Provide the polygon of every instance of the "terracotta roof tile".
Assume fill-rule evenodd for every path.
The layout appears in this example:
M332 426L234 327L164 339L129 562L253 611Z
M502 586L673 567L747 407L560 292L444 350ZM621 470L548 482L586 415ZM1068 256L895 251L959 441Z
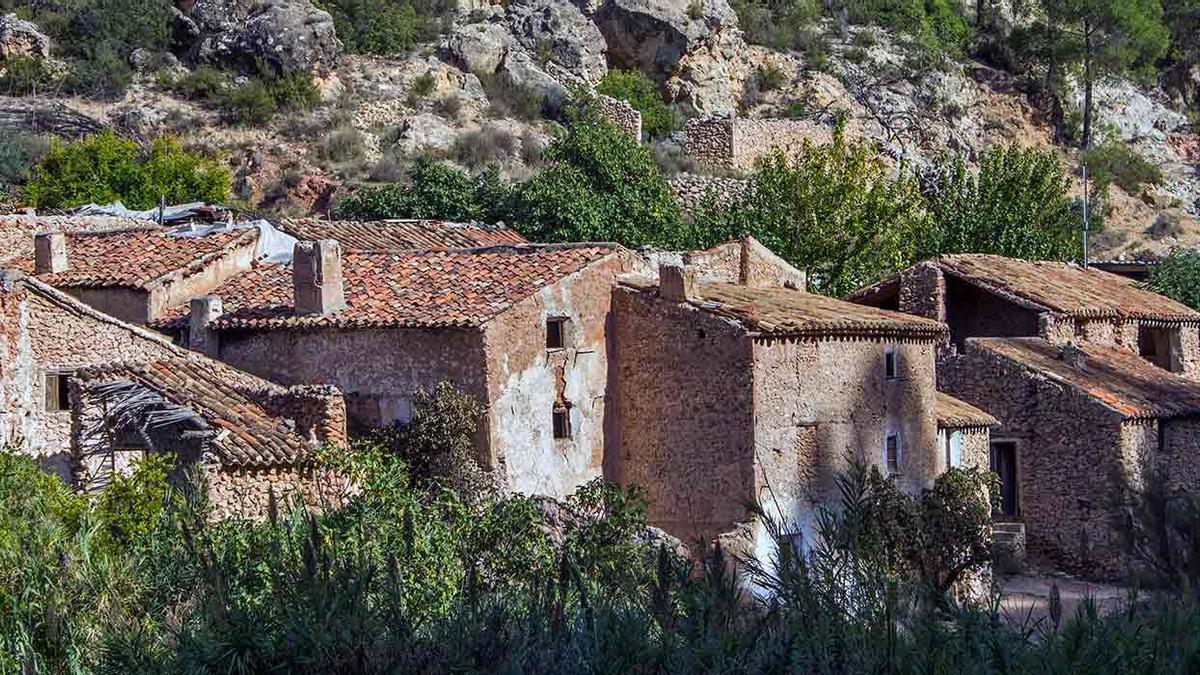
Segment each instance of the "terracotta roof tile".
M1075 264L1055 261L1032 261L984 254L958 254L942 256L931 261L945 272L995 294L1071 317L1086 318L1121 318L1200 323L1200 314L1180 303L1146 289L1134 280L1094 268L1085 269ZM869 302L871 298L893 293L899 279L897 275L852 295L851 300Z
M697 283L696 288L697 298L692 304L709 311L731 317L764 334L782 336L824 336L851 335L873 337L904 337L922 339L936 339L947 335L947 327L939 322L906 314L852 303L820 295L787 288L757 288L725 283Z
M84 232L113 230L152 226L152 222L133 218L109 216L58 216L11 214L0 216L0 265L14 258L32 256L34 250L33 239L34 234L40 232Z
M281 387L194 354L144 362L112 364L84 369L76 375L85 383L126 380L148 386L173 403L186 407L205 419L216 432L224 432L213 447L223 464L231 466L264 467L302 463L310 458L311 448L293 429L289 420L273 415L260 402L262 396L285 392Z
M943 392L938 391L936 395L935 404L935 414L938 426L948 428L989 427L999 423L993 416L972 405Z
M1200 413L1200 385L1154 365L1141 357L1125 350L1087 343L1079 346L1083 353L1082 368L1065 358L1063 349L1040 338L972 338L967 340L968 349L981 349L1004 358L1037 374L1073 388L1105 405L1129 419L1167 417Z
M341 221L330 221L315 219L300 219L280 222L279 229L301 240L336 239L345 250L408 250L429 249L438 250L527 244L527 240L516 231L500 226L427 220Z
M67 233L68 268L60 273L39 275L37 279L57 287L119 287L148 288L158 281L179 272L187 272L199 269L213 259L225 254L230 249L257 241L258 231L254 228L220 231L200 237L179 238L168 236L168 229L150 227L102 232ZM32 255L26 255L12 265L29 274L33 274L34 262Z
M345 252L341 261L347 308L328 316L296 316L293 309L292 269L290 265L261 265L228 281L212 293L222 298L225 313L211 325L216 329L298 328L321 326L356 328L407 327L475 327L548 285L618 250L612 244L503 247L470 251ZM182 327L188 308L180 306L167 314L154 325L163 328Z

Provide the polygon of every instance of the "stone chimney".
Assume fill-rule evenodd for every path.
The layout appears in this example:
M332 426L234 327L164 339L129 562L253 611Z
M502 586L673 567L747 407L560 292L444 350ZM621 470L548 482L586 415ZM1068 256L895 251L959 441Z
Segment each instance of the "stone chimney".
M317 241L299 241L294 245L293 272L294 312L298 315L328 315L345 308L340 246L336 240L326 239Z
M689 267L673 265L659 265L659 293L662 298L676 302L684 302L695 295L694 290L695 282L693 269Z
M59 273L65 271L68 266L68 253L65 233L59 232L34 234L35 260L35 274Z
M198 297L191 300L189 305L190 313L189 319L188 348L211 357L216 357L219 353L219 336L209 325L223 314L223 304L221 298L217 296L211 295Z
M1077 345L1073 343L1064 343L1060 345L1061 355L1061 359L1072 367L1083 370L1085 366L1085 355L1082 349Z

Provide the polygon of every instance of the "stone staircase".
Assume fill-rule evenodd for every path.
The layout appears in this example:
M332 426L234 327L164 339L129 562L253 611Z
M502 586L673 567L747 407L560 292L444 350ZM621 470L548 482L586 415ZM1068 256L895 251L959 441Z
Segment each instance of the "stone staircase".
M1023 567L1025 559L1025 527L1023 522L996 522L992 524L995 561L995 566L998 571L1005 572L1013 572L1019 570Z

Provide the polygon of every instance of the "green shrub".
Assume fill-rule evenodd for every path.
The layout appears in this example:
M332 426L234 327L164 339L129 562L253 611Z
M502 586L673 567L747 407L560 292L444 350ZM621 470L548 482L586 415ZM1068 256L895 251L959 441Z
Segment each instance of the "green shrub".
M334 163L343 163L361 160L366 150L365 140L362 133L351 125L342 125L332 130L326 137L321 146L321 153L324 158Z
M0 190L7 191L22 182L27 174L45 155L49 148L49 140L44 137L20 132L0 134Z
M481 169L488 166L505 164L516 158L519 147L519 140L506 129L489 124L478 130L464 133L456 140L451 152L451 157L457 162L473 170Z
M638 71L610 70L601 80L597 88L598 93L625 101L641 113L643 129L650 137L658 137L669 134L675 127L677 123L675 115L667 106L657 86L645 75Z
M1154 291L1176 300L1194 309L1200 310L1200 252L1184 249L1175 249L1151 268L1147 285Z
M25 199L33 206L46 209L70 208L91 202L106 203L119 200L131 208L144 209L153 207L162 196L169 204L196 201L222 201L229 195L230 173L215 159L184 149L176 139L159 138L146 148L140 148L134 141L120 137L111 132L102 132L72 143L53 141L47 154L34 169L24 189Z
M228 120L236 124L257 125L267 123L278 111L278 105L268 88L261 80L254 78L237 87L231 88L223 98L223 110Z
M760 90L764 92L771 91L780 88L787 82L787 76L779 66L774 63L769 63L765 66L758 68L756 75L756 79Z
M1101 195L1105 194L1109 185L1116 184L1128 194L1138 196L1146 184L1161 184L1164 177L1160 168L1143 157L1127 144L1115 140L1111 140L1099 145L1095 145L1084 152L1081 160L1088 168L1090 180L1094 182L1096 194Z
M319 0L316 4L333 16L337 34L348 51L353 53L394 54L406 52L421 43L433 40L449 25L455 5L448 0L417 0L397 2L393 0Z
M337 205L335 211L339 218L366 220L401 218L442 219L457 221L483 220L488 221L503 220L494 212L500 206L490 201L495 192L489 182L495 179L486 176L476 179L451 166L421 158L408 170L406 183L362 188L343 199Z
M0 62L0 68L5 73L0 79L0 93L11 96L18 96L35 95L39 93L45 93L47 89L53 86L56 79L54 75L46 66L42 59L24 56L11 56Z
M427 72L415 78L410 85L410 92L418 97L423 98L427 97L434 91L436 84L436 80L432 73Z
M230 84L228 74L214 67L205 65L194 69L169 85L172 90L188 98L195 100L220 103L227 94Z
M495 118L514 117L528 121L537 121L546 111L547 103L545 97L535 89L514 86L503 73L485 73L477 75L481 81L489 102L488 115Z

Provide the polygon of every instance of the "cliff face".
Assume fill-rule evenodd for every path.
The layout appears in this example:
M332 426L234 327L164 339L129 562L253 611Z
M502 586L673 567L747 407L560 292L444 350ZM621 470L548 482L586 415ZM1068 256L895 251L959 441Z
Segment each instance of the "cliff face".
M397 179L404 164L420 154L441 157L471 169L497 165L505 176L520 178L538 169L538 153L555 129L560 105L573 85L595 85L611 69L635 69L649 76L681 114L692 117L800 118L813 127L832 129L835 118L844 119L848 136L873 140L894 165L920 169L955 153L972 162L990 145L1015 143L1056 151L1073 170L1079 153L1058 143L1045 106L1029 98L1016 75L971 59L928 58L903 34L827 19L818 24L824 45L821 51L779 51L749 44L728 0L513 0L500 6L459 0L458 9L445 14L434 37L400 54L372 56L347 54L325 0L179 0L176 4L171 54L132 53L134 79L121 100L102 102L50 95L0 99L0 125L40 132L114 127L143 139L170 132L226 154L236 173L239 196L259 207L290 213L321 212L346 181ZM1112 78L1096 88L1098 127L1109 142L1129 147L1163 171L1162 182L1128 193L1114 185L1107 198L1106 232L1094 241L1098 256L1158 254L1177 244L1200 243L1194 218L1198 215L1200 139L1163 91ZM311 72L324 100L312 111L279 115L256 128L232 124L212 105L164 85L208 64L236 73L261 62L286 71ZM12 55L55 62L58 49L34 24L12 16L0 18L0 73ZM968 22L988 26L987 39L1003 44L1015 20L1007 2L970 3L961 8ZM656 141L656 155L679 158L683 132ZM683 168L705 172L683 156Z

